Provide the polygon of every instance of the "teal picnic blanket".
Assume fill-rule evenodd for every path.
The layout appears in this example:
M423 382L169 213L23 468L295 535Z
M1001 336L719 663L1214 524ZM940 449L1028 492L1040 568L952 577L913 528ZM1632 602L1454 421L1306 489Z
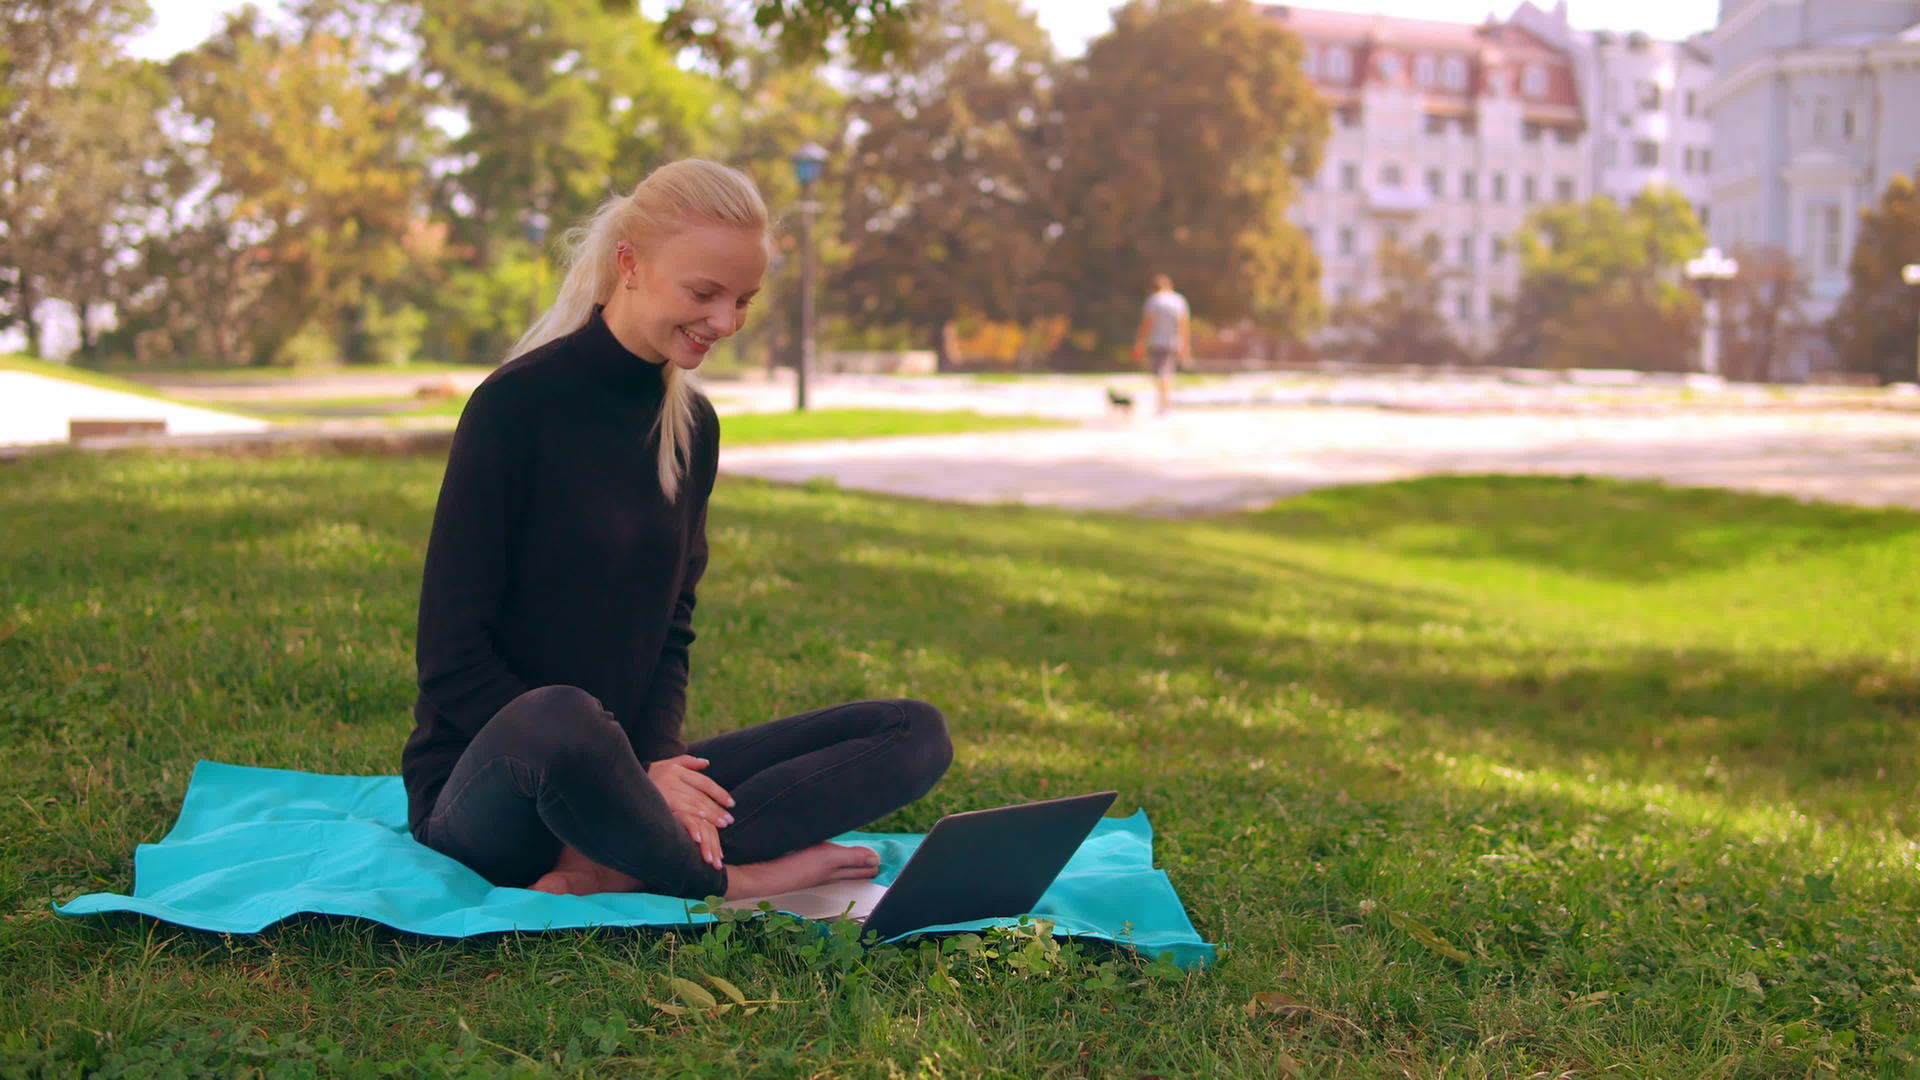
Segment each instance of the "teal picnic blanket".
M177 822L160 843L140 845L134 856L134 895L86 894L54 909L69 917L113 911L137 912L174 924L217 932L252 933L297 913L364 917L407 932L446 937L598 926L668 926L711 921L678 898L639 893L560 896L492 885L460 863L415 842L406 826L406 796L398 776L337 776L200 761L193 772ZM1054 921L1057 934L1119 942L1152 958L1168 951L1182 967L1212 962L1216 948L1199 938L1166 875L1152 866L1152 832L1143 810L1128 818L1103 818L1031 913ZM882 858L877 882L889 884L925 835L850 832L836 841L873 847ZM978 929L1014 920L996 920L924 930Z

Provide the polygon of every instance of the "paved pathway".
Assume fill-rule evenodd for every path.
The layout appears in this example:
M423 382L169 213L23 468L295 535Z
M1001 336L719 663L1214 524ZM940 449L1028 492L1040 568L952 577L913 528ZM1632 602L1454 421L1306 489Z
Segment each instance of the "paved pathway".
M1161 418L1098 421L1078 429L724 448L720 466L727 472L793 482L828 476L844 487L959 501L1051 504L1070 508L1178 513L1247 508L1317 487L1463 472L1585 473L1724 487L1870 505L1920 506L1920 413L1908 411L1740 412L1678 411L1637 415L1531 415L1523 413L1435 413L1322 407L1259 409L1197 409Z
M723 470L790 482L827 476L846 487L957 501L1037 503L1071 508L1178 513L1244 508L1318 487L1454 472L1587 473L1726 487L1872 505L1920 506L1920 408L1832 408L1819 390L1732 389L1711 399L1744 407L1718 410L1674 405L1672 388L1643 391L1635 401L1594 401L1591 388L1517 387L1486 380L1246 379L1189 390L1186 397L1274 402L1268 406L1205 405L1163 417L1114 415L1106 402L1107 385L1127 386L1147 400L1145 380L1120 376L1109 379L1042 379L1008 383L848 377L821 380L813 399L818 407L966 408L1079 421L1074 429L722 448ZM261 432L262 421L22 373L0 371L0 445L65 441L69 418L167 419L170 434L207 436ZM723 413L791 408L790 384L716 383L709 388ZM1911 406L1911 396L1894 395L1880 404Z
M67 441L70 420L165 420L169 434L204 435L263 431L272 425L264 421L30 373L0 370L0 445L20 445Z

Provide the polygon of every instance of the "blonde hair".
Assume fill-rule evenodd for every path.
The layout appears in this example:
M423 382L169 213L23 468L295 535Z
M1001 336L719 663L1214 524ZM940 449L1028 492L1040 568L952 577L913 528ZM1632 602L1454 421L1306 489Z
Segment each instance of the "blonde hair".
M765 237L770 227L767 207L752 180L743 173L712 161L689 159L658 167L628 194L606 199L586 223L568 230L561 241L561 262L567 269L553 305L517 340L508 356L518 356L587 325L595 305L607 303L620 279L615 257L616 245L624 242L642 259L669 235L696 224L728 225L757 230ZM692 436L694 387L685 371L668 362L663 365L665 394L657 423L659 484L669 503L675 500L684 475Z

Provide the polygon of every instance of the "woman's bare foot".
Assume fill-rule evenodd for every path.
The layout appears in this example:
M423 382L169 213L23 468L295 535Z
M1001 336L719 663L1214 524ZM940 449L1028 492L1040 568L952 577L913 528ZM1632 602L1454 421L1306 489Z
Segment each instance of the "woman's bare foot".
M765 862L729 866L726 898L732 900L777 894L810 887L832 881L871 879L879 870L879 857L872 849L824 842Z
M553 869L529 886L532 890L561 895L584 895L606 892L628 892L641 891L642 885L639 879L594 862L568 845L562 851Z

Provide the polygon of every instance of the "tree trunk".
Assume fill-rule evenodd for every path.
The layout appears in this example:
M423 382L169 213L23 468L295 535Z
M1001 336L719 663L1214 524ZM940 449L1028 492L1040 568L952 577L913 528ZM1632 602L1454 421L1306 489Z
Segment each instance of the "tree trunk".
M25 332L27 341L26 352L28 356L38 359L42 358L42 332L36 311L37 301L26 274L23 269L16 291L21 322Z

